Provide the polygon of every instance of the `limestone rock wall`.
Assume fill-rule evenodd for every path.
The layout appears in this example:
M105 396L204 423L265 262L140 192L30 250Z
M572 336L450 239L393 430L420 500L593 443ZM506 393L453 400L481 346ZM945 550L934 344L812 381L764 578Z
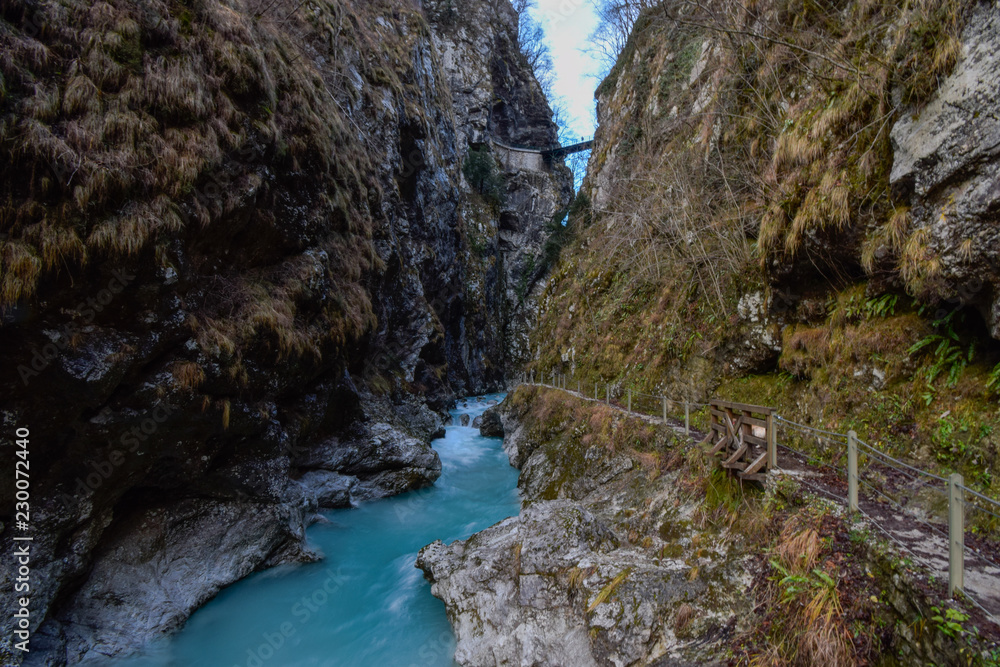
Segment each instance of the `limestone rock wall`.
M1000 43L1000 16L997 3L978 3L963 33L961 56L953 72L942 81L936 94L924 108L900 115L892 130L893 149L892 188L909 208L911 233L925 238L922 249L934 263L921 269L917 281L924 296L955 304L972 304L979 309L994 338L1000 339L1000 276L996 273L1000 262L997 223L1000 219L1000 186L997 176L1000 160L1000 61L996 56Z

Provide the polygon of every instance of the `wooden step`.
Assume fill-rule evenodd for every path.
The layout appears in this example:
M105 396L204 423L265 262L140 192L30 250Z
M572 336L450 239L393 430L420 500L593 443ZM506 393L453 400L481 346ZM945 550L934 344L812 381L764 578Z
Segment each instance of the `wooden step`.
M765 451L746 467L744 474L752 474L757 472L764 468L767 458L767 452Z
M747 451L747 444L741 444L739 448L727 459L721 465L726 468L744 470L747 466L741 462L737 463L738 459Z

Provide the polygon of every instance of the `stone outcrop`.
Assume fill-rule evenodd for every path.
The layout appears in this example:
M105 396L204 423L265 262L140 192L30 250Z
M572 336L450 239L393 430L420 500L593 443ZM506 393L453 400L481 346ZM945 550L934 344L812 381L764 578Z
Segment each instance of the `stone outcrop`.
M71 664L120 652L123 648L179 628L194 610L213 596L220 588L269 564L316 559L312 552L287 552L291 535L301 539L306 503L278 505L224 502L196 498L142 509L115 523L102 537L87 578L58 613L58 622L49 622L32 645L34 655L60 665L53 657L62 655ZM34 657L26 664L45 664Z
M996 178L1000 163L1000 62L996 57L1000 44L1000 13L995 2L977 3L962 35L962 55L952 74L943 80L933 98L921 110L902 113L892 130L894 156L890 182L899 199L910 204L911 233L924 233L927 253L936 259L936 270L921 277L921 287L926 296L959 305L971 304L979 308L994 338L1000 339L1000 235L996 224L1000 217L1000 184Z
M512 464L521 468L522 512L460 542L430 544L420 552L417 563L432 583L432 593L443 600L458 640L455 658L461 665L670 665L722 664L721 644L748 612L750 601L740 591L749 584L748 559L721 536L705 541L691 522L695 505L680 499L676 474L656 475L628 454L611 452L605 442L575 440L564 433L549 441L539 437L539 424L505 403L500 409L506 433L504 443Z
M431 485L441 474L441 463L436 453L427 443L409 436L387 423L360 424L344 439L335 437L315 444L294 458L292 463L297 470L309 470L299 481L306 489L315 490L318 506L323 508L349 506L352 500L372 500ZM330 505L321 500L331 494L334 499L339 499L345 491L349 494L346 502Z
M499 409L495 407L489 409L481 415L479 427L481 435L485 437L504 437L504 429Z

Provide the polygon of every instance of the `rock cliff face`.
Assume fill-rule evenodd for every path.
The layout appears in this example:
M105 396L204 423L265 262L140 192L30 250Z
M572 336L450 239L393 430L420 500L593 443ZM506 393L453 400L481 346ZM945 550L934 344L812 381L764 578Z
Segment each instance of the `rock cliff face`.
M1000 278L997 274L998 254L997 222L1000 218L1000 186L996 176L1000 159L1000 61L996 56L1000 43L1000 20L997 3L977 3L962 34L962 54L952 74L943 80L937 93L919 113L903 114L892 129L894 158L891 176L892 187L909 209L912 232L922 242L920 250L937 262L921 268L914 280L925 295L954 304L977 306L994 339L1000 339Z
M0 388L4 429L30 428L32 482L32 664L58 665L125 653L173 628L222 587L261 567L315 557L302 548L303 531L318 507L339 507L434 483L441 466L428 443L442 425L440 412L457 394L499 388L518 357L529 316L522 304L542 275L526 260L544 243L552 216L567 204L570 175L558 164L539 172L494 169L501 191L489 202L462 175L468 153L488 136L554 138L550 109L516 51L516 18L506 3L470 2L476 21L456 26L427 2L427 10L394 2L335 2L314 6L291 1L215 0L195 3L0 3L0 145L2 149ZM13 508L12 488L3 487L3 512ZM15 528L2 516L5 550ZM470 99L490 100L481 110Z
M997 481L982 471L1000 457L1000 423L993 405L1000 387L1000 346L997 335L997 178L997 4L991 1L936 0L918 7L849 1L812 14L785 0L772 0L732 11L726 3L688 5L666 1L642 13L616 65L596 91L599 124L586 178L567 225L573 236L539 299L539 324L531 338L534 372L574 374L585 386L610 382L613 397L634 391L700 400L708 396L775 407L791 418L858 433L933 468L960 471L997 491Z
M470 253L464 264L482 268L469 271L469 280L480 293L491 295L492 301L478 304L468 330L470 336L498 335L491 345L499 351L489 358L503 361L504 371L519 367L529 359L528 336L536 317L535 299L547 269L544 258L546 241L567 210L572 196L572 175L560 161L538 160L532 165L513 164L499 145L544 146L558 144L557 131L544 95L528 69L512 65L521 61L514 32L498 30L484 36L483 27L495 24L516 25L517 18L509 3L467 3L460 7L448 0L432 0L423 4L435 23L434 40L448 78L454 106L457 140L460 145L492 150L492 159L500 175L499 194L492 203L480 197L465 198L460 214L467 226Z

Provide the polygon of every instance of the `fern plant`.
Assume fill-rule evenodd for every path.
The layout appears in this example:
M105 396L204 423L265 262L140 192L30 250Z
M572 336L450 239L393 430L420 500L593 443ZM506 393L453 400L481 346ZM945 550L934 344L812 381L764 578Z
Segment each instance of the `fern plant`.
M959 334L955 331L956 315L958 323L964 321L964 313L954 311L933 322L935 332L928 335L913 344L908 351L911 356L925 350L932 354L932 363L917 372L923 375L926 382L927 390L923 396L927 405L933 400L935 380L942 375L947 375L947 387L954 387L965 369L973 360L976 350L975 340L966 349L962 344ZM1000 373L995 369L996 381L1000 382Z
M986 385L988 389L996 393L1000 393L1000 363L998 363L989 374Z

